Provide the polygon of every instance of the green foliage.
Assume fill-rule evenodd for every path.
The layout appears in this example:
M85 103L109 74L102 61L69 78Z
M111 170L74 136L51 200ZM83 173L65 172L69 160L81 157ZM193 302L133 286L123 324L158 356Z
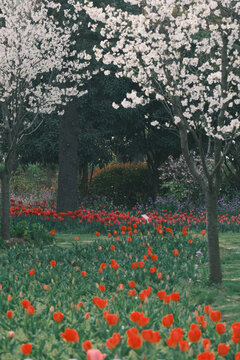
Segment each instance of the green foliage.
M184 183L179 181L173 180L172 180L164 182L161 186L161 189L165 190L169 195L170 193L172 197L178 202L185 201L189 198L190 194L187 184Z
M33 223L28 222L30 221L25 220L21 220L21 221L15 223L11 222L11 236L16 237L22 238L27 241L31 242L32 241L38 242L39 241L43 241L48 242L51 238L49 231L45 228L43 224L37 222Z
M239 179L240 173L240 161L239 152L240 148L239 139L237 145L235 143L235 147L232 147L231 151L229 154L228 160L227 158L223 167L222 184L220 191L220 195L222 195L229 199L239 196L240 192L240 183Z
M38 163L34 164L29 164L25 167L19 166L12 176L10 182L10 188L11 192L16 196L20 195L20 196L28 194L40 194L42 189L47 186L51 186L56 184L49 183L49 177L47 173L47 169Z
M164 195L169 196L179 203L183 202L187 205L190 201L191 204L195 204L195 202L199 202L200 198L203 199L203 196L199 189L195 187L190 187L187 183L177 180L168 180L170 181L165 181L161 184L160 191L161 192L163 191Z
M27 220L21 220L23 221L19 221L17 224L13 225L11 222L12 227L11 228L11 234L14 236L20 237L24 236L25 231L29 228Z
M152 196L152 185L151 174L145 163L115 163L117 164L112 164L102 169L95 172L90 188L90 193L93 195L104 195L110 201L117 205L122 204L120 205L134 206L137 202L142 203L147 203L148 198Z
M54 164L58 162L58 132L59 134L58 118L56 114L46 115L42 123L37 130L32 133L31 136L25 136L22 140L18 147L17 151L18 159L21 164L35 163L36 164L40 163L47 164Z
M5 168L5 164L2 162L0 162L0 173L2 170L3 172Z

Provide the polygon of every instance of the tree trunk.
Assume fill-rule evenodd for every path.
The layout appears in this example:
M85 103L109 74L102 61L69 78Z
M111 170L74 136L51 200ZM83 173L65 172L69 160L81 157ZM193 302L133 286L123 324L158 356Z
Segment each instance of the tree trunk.
M9 213L10 203L10 188L9 184L10 180L10 176L9 173L5 170L4 169L1 173L1 184L2 200L2 204L1 225L1 232L3 240L9 240L10 238L10 217Z
M154 155L153 153L149 151L147 154L147 162L148 168L151 173L152 183L151 195L154 202L156 199L156 195L158 194L159 190L159 174L158 167L159 167L154 159Z
M189 150L188 143L188 138L187 129L183 122L179 122L179 131L181 143L182 152L189 169L191 173L199 184L203 190L205 197L206 206L207 214L207 227L208 249L209 275L210 282L215 283L221 283L222 279L221 265L220 256L219 241L218 237L217 214L217 197L220 181L221 176L220 167L215 175L214 180L214 183L209 174L205 173L205 179L202 175L198 170L195 162ZM175 106L175 114L181 117L181 113L180 116L178 110L182 106L178 104L180 106ZM218 157L216 161L215 159L215 164L218 163ZM198 146L202 146L197 142ZM201 153L202 148L199 148Z
M89 185L91 184L93 176L94 168L94 164L92 164L90 176Z
M65 113L60 121L59 134L59 169L58 182L57 205L57 211L60 212L75 211L78 207L78 136L78 116L77 101L73 101L66 106Z
M88 163L86 163L88 162L84 163L81 170L82 170L81 173L82 171L82 176L80 188L80 192L81 198L84 197L86 197L88 193Z
M132 162L136 163L140 162L144 162L144 154L143 154L139 152L135 152L132 158Z
M206 201L207 219L207 226L208 248L208 259L209 263L210 281L213 283L221 283L222 277L220 257L219 240L218 236L217 213L217 191L214 189L210 190L208 189L205 194Z

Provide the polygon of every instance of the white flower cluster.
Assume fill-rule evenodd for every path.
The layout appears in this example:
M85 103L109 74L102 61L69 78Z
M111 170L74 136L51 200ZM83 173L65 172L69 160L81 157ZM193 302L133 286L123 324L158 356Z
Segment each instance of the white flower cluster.
M32 119L26 116L26 111L34 114L43 113L52 113L58 105L63 105L74 96L81 96L87 92L82 89L85 80L91 77L88 68L91 58L85 51L79 52L72 50L74 43L71 35L77 30L70 27L68 18L69 14L66 14L65 26L59 26L55 18L50 14L49 10L59 11L62 5L54 1L43 0L39 2L33 2L29 0L1 0L0 5L1 21L0 30L0 105L3 115L3 126L10 132L19 125L19 121L28 126ZM83 10L75 0L71 0L72 5L76 4L79 12Z
M181 120L187 122L189 128L203 128L208 136L220 138L226 138L234 131L236 137L239 133L239 108L240 78L240 57L238 44L239 36L239 23L240 7L238 1L228 0L123 0L134 7L132 12L108 6L103 10L93 6L86 10L93 20L93 27L95 22L100 21L102 40L100 47L95 48L96 58L107 65L114 64L118 70L116 76L129 78L140 86L147 100L152 93L157 100L165 102L171 110L174 106L178 100L178 112L173 114L173 121L177 126ZM144 104L143 95L140 99L134 94L130 99L127 95L121 105L125 107L133 107L139 104Z

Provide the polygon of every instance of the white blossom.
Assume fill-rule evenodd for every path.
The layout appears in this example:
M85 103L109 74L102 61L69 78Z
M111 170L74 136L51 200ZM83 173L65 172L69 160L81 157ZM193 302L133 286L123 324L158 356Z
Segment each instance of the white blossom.
M104 73L105 77L106 76L110 75L111 72L109 70L105 70Z
M23 125L25 129L31 128L39 113L51 114L59 105L64 106L71 98L83 96L86 92L82 87L85 81L90 78L91 74L88 69L91 56L84 51L71 50L75 43L71 38L74 33L79 30L79 25L71 27L69 20L69 10L65 11L66 18L65 25L61 28L55 18L49 15L49 8L58 12L62 5L56 2L44 0L33 2L29 0L1 0L0 10L2 21L0 29L0 106L3 114L1 128L8 132L9 136L18 136L19 128ZM82 6L77 5L77 0L70 1L77 6L78 11L84 11ZM65 85L67 81L72 85ZM61 109L59 114L64 113Z
M118 109L119 107L119 105L114 102L113 101L112 106L114 109Z
M153 126L154 127L159 125L159 122L156 120L151 122L151 126Z
M174 118L174 122L176 125L181 122L181 118L176 116Z
M239 108L236 114L230 110L235 105L239 105L240 81L239 69L240 65L239 48L237 44L239 40L239 21L240 9L239 2L231 0L123 0L135 10L122 10L109 5L102 9L86 4L85 7L93 22L100 21L101 33L103 39L100 46L95 48L96 60L102 60L103 64L114 65L117 69L116 76L129 78L141 87L141 97L134 93L122 101L121 105L127 108L146 103L152 95L158 100L164 102L171 110L177 98L181 99L178 114L172 113L172 119L176 126L180 122L179 117L188 124L188 129L203 128L207 136L228 139L230 131L235 131L239 128L235 119L239 119ZM217 130L217 120L224 110L224 124ZM227 67L227 76L224 80L222 67L226 66L223 61L223 52L225 52ZM164 121L167 126L171 126L169 122ZM224 36L227 40L225 44Z
M131 102L126 100L125 98L121 103L121 105L125 108L130 108L131 106Z

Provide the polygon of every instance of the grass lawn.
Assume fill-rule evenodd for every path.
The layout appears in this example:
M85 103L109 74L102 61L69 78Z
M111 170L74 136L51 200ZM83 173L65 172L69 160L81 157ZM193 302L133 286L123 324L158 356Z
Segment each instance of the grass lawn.
M223 275L223 284L219 290L220 296L215 298L214 302L217 306L223 313L226 319L234 320L235 319L240 319L240 234L232 233L227 233L220 234L220 239L222 259Z
M62 232L60 233L56 233L55 237L56 245L60 246L61 247L69 247L73 245L76 241L75 238L78 237L80 237L79 238L78 242L83 245L85 245L94 241L97 239L101 240L105 240L106 238L106 236L100 236L97 238L94 232L94 234L84 233L86 234L71 233L67 232L67 233Z

